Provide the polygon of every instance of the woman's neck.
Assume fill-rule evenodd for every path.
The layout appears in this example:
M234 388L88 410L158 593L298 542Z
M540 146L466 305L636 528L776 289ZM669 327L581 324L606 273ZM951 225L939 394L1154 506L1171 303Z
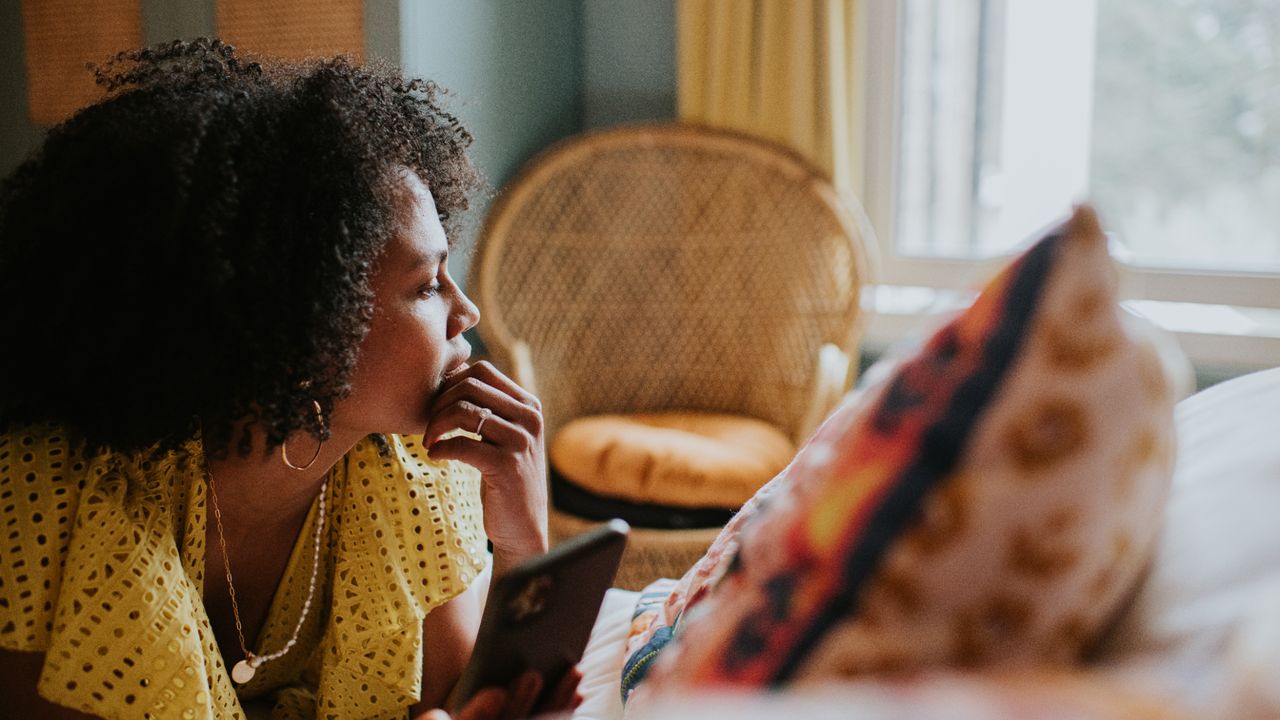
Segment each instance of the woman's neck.
M329 470L362 438L353 436L341 436L336 432L317 449L318 440L301 432L290 437L287 443L290 461L306 468L301 470L288 467L283 461L278 447L268 451L262 433L256 428L248 429L251 439L251 452L242 455L231 449L223 457L206 457L206 464L210 479L216 484L216 491L225 525L245 529L284 524L295 524L297 519L306 513L318 494L323 481ZM308 462L314 453L314 462Z

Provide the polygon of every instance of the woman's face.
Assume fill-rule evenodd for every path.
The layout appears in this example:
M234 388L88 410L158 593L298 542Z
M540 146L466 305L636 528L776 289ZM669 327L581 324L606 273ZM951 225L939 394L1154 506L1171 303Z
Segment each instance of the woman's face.
M397 215L395 233L373 268L374 312L368 334L362 342L352 381L352 392L335 406L333 417L333 431L348 431L363 435L376 432L410 434L422 433L428 421L428 409L446 374L460 367L469 357L470 347L461 334L475 325L480 316L475 305L462 293L449 274L447 266L448 243L430 191L414 173L404 172L398 178L396 190Z

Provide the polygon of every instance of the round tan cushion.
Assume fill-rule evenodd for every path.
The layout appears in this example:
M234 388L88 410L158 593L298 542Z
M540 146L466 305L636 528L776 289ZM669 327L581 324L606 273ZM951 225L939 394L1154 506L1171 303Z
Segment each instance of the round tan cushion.
M555 436L550 447L550 461L561 476L584 490L604 496L633 502L685 507L713 507L736 508L750 498L756 490L786 466L795 453L795 447L785 434L767 422L739 416L686 412L592 416L571 421Z

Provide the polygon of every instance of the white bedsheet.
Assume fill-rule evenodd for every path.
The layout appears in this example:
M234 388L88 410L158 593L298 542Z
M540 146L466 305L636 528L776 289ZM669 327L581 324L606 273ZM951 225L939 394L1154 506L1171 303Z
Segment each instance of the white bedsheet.
M617 720L622 717L620 690L621 669L624 662L624 645L628 632L632 615L639 593L611 588L607 593L579 667L584 676L578 689L585 699L572 716L576 720Z

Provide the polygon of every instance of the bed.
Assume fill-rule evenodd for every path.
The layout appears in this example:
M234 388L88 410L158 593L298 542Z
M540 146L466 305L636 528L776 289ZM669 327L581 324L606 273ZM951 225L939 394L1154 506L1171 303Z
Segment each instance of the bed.
M1280 717L1280 522L1275 521L1280 502L1280 367L1232 379L1183 400L1176 407L1177 460L1163 524L1149 568L1101 642L1084 665L1013 673L955 673L945 668L904 677L817 683L774 693L688 692L648 705L630 716L675 718L834 717L848 718L967 717L1200 717L1246 719ZM606 599L582 663L584 702L572 717L605 720L622 717L619 682L636 593L612 589Z

